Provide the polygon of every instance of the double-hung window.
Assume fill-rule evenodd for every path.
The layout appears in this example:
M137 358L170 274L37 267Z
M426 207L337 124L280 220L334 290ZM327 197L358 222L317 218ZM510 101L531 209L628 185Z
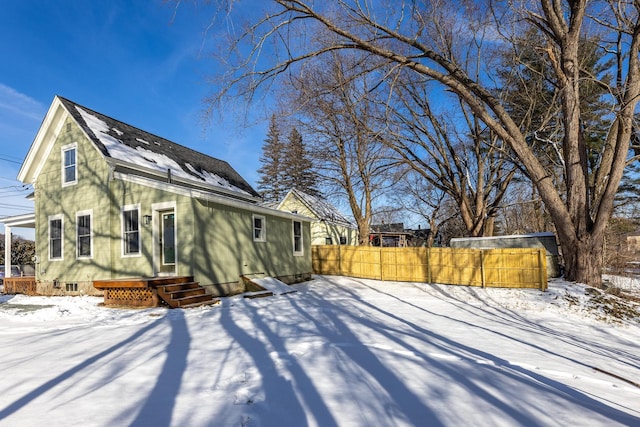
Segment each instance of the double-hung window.
M76 213L76 221L77 239L76 246L78 258L90 258L92 255L92 211L85 211Z
M73 185L77 183L77 144L73 143L62 147L62 182L63 186Z
M123 244L123 255L127 256L136 255L140 255L140 210L139 205L132 205L130 206L126 206L122 208L122 222Z
M253 240L257 242L266 242L265 217L260 215L253 215Z
M303 255L303 241L302 226L302 222L293 220L293 251L294 255Z
M61 260L63 257L63 219L62 215L57 215L49 217L49 260Z

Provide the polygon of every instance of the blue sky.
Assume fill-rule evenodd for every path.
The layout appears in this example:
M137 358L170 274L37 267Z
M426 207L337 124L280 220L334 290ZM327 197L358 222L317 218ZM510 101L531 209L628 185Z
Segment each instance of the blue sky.
M160 0L142 1L120 0L98 1L61 0L51 1L21 0L3 2L0 17L0 180L0 217L25 213L33 208L24 198L26 191L15 178L51 102L55 95L60 95L107 115L199 151L227 161L254 186L257 179L258 159L267 128L268 111L257 112L251 119L252 126L246 126L239 113L214 118L206 128L203 120L204 98L212 92L205 80L213 74L217 65L210 55L215 48L210 36L226 29L208 28L213 10L183 1L178 10ZM29 235L20 230L16 234Z

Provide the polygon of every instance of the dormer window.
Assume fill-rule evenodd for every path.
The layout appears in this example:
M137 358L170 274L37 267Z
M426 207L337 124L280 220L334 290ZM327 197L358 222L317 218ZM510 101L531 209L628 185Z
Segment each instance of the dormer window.
M64 186L73 185L77 183L77 158L76 154L77 148L77 144L65 145L67 146L62 147L62 185Z

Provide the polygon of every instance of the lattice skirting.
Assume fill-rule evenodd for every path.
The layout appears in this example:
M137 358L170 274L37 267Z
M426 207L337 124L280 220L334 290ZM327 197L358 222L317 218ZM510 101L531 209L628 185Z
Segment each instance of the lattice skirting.
M153 289L145 288L108 288L104 290L104 301L105 305L114 306L143 307L153 307L158 305L158 299Z
M37 289L36 282L35 278L4 278L4 292L8 294L16 294L37 295Z

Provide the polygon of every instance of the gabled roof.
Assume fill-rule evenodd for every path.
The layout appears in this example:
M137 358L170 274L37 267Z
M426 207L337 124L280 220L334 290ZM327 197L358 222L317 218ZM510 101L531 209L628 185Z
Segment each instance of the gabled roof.
M97 112L64 98L56 96L35 139L18 176L22 182L34 182L66 117L62 110L72 116L75 121L100 153L107 159L117 164L131 169L163 176L170 176L177 183L181 181L189 184L256 201L260 196L227 162L211 157Z
M277 205L280 210L288 197L295 197L315 215L320 220L351 228L356 228L356 226L350 221L331 204L326 201L314 196L308 194L294 188L290 190L280 203Z

